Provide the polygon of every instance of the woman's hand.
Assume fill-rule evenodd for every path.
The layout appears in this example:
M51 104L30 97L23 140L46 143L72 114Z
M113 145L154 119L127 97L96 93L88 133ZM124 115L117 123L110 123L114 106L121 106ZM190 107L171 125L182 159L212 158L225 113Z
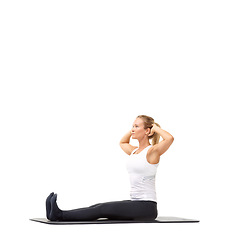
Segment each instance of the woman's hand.
M156 131L157 128L160 128L154 123L151 129L151 131L149 135L148 134L149 137L153 135Z

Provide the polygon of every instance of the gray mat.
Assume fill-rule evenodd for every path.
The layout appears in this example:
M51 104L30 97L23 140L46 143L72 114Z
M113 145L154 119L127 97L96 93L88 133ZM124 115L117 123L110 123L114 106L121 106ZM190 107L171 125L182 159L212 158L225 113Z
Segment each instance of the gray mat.
M34 218L29 220L33 221L47 224L60 225L81 224L114 224L119 223L117 224L130 223L196 223L200 221L198 220L188 219L184 218L174 217L159 217L152 221L128 220L116 220L100 219L93 221L51 221L45 218Z

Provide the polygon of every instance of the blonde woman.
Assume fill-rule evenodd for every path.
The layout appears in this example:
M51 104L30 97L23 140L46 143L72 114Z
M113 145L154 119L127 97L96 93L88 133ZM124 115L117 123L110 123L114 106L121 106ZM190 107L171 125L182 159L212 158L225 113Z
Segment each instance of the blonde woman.
M127 169L129 174L131 187L130 196L130 200L102 203L96 204L86 208L81 208L67 211L59 209L56 202L57 198L57 194L51 193L46 200L46 206L47 218L52 221L88 221L95 220L99 218L107 218L111 220L154 220L157 216L157 201L155 187L155 177L160 159L161 155L168 150L174 139L171 134L161 128L159 124L155 123L153 118L145 115L139 115L134 122L131 130L124 135L120 142L120 146L125 153L129 155L129 158L127 162ZM140 146L131 146L130 141L131 137L138 140ZM159 142L160 136L163 139Z

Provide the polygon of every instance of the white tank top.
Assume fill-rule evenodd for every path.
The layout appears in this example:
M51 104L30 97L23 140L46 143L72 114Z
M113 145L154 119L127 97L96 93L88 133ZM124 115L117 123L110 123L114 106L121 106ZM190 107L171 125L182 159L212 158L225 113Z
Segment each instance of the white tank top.
M150 164L147 160L146 156L149 148L153 146L150 145L144 149L138 154L134 154L134 153L137 149L134 150L129 157L127 161L127 170L129 174L131 187L130 194L131 200L136 201L144 200L147 201L152 201L157 202L155 187L155 177L157 170L157 168L159 164Z

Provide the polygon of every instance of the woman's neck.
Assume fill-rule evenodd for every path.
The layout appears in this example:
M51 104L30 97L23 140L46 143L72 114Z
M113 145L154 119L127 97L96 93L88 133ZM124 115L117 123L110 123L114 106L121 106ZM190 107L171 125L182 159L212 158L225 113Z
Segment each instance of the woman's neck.
M139 149L141 150L145 148L150 145L148 138L147 140L143 139L144 140L139 141Z

